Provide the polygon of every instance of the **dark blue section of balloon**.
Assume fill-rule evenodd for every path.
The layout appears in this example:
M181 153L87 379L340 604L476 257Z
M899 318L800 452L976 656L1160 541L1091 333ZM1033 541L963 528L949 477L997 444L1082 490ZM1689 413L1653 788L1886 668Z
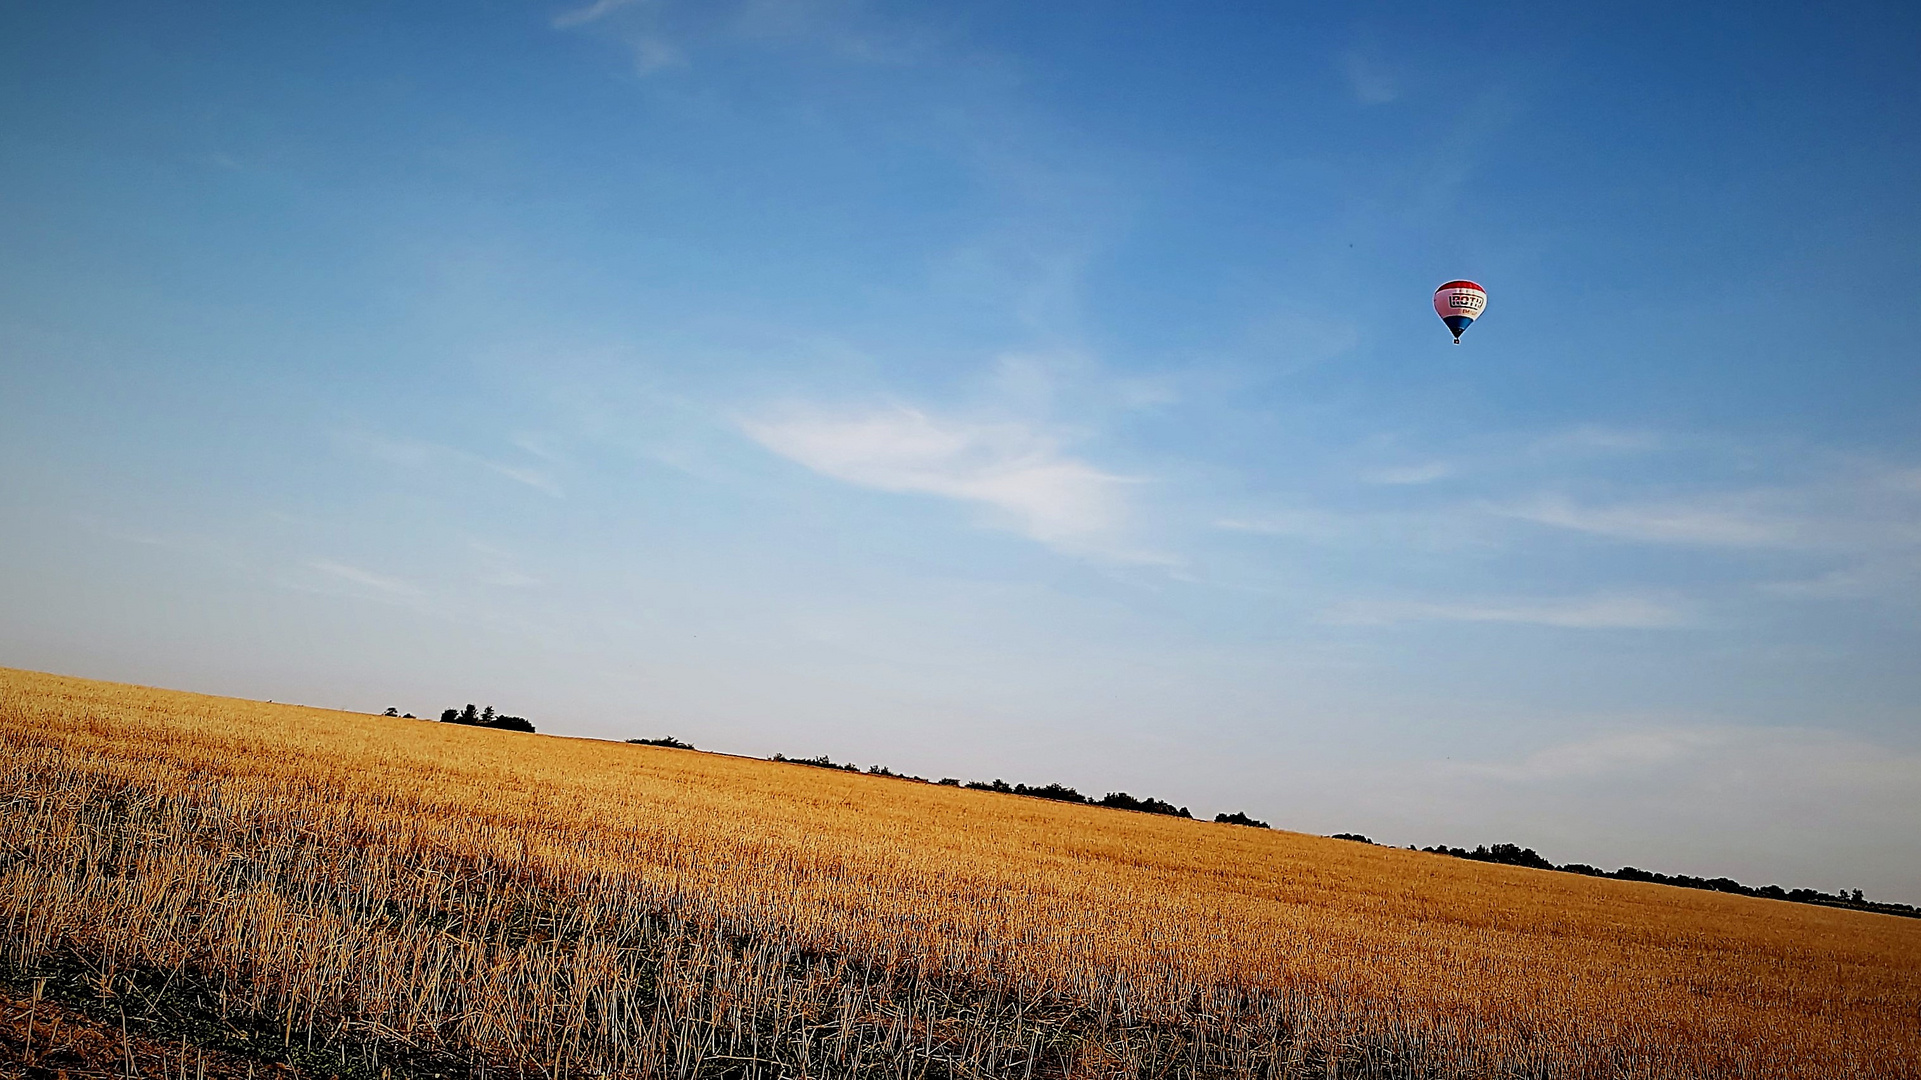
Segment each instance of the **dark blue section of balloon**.
M1457 338L1474 320L1472 317L1459 315L1443 316L1443 321Z

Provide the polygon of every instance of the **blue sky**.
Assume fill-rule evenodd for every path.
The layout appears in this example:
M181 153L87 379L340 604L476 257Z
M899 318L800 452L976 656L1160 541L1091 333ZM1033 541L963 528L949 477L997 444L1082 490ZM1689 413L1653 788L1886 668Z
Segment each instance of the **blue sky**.
M1921 899L1921 375L1917 375L1921 86L1912 9L1619 8L1353 6L712 3L13 6L0 19L0 664L357 709L492 703L563 735L676 736L731 753L827 755L918 773L1130 790L1313 832L1364 831L1391 843L1523 842L1554 858ZM1460 276L1488 287L1489 312L1456 349L1428 306L1435 285Z

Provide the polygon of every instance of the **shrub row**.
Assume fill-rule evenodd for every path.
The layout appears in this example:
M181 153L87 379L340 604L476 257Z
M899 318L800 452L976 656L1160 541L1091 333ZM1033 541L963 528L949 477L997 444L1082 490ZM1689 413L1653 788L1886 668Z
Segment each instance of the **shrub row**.
M1020 783L1010 784L1001 779L963 783L954 777L931 782L923 777L896 773L882 765L872 765L864 771L868 774L918 782L1032 797L1055 801L1188 818L1192 818L1191 810L1154 797L1136 797L1124 792L1110 792L1098 799L1084 795L1071 787L1057 783L1035 786ZM857 764L836 762L826 755L809 758L798 758L776 753L769 759L778 762L851 772L862 772ZM1266 823L1238 812L1216 815L1216 822L1268 828ZM627 740L631 742L666 745L656 740Z
M1750 887L1726 877L1704 878L1688 875L1668 875L1627 866L1611 872L1583 863L1556 864L1531 849L1507 842L1470 850L1440 845L1420 850L1476 861L1520 866L1620 880L1646 882L1695 889L1916 917L1921 917L1921 909L1912 905L1868 901L1860 889L1842 890L1832 893L1802 888L1790 890L1774 885Z
M450 708L441 713L440 722L480 727L534 733L536 728L528 721L521 717L497 714L491 705L482 710L477 710L474 704L468 703L463 710Z
M1789 890L1776 885L1750 887L1726 877L1704 878L1688 875L1669 875L1628 866L1611 872L1583 863L1556 864L1531 849L1506 842L1470 849L1437 845L1418 850L1474 861L1526 867L1591 876L1870 911L1910 917L1921 917L1921 908L1908 904L1868 901L1860 888L1829 893L1803 888ZM1137 798L1125 792L1109 792L1097 801L1064 784L1052 783L1036 787L1002 780L962 782L952 777L930 782L925 778L897 773L879 764L864 770L871 775L1116 809L1191 818L1190 810L1153 797ZM445 709L441 722L532 733L536 729L526 719L497 713L491 705L479 710L471 702L462 709ZM776 752L772 761L857 773L863 772L857 764L835 762L825 754L810 758L792 758ZM696 747L671 736L627 739L627 743L690 750ZM1214 822L1270 829L1267 823L1239 812L1216 814ZM1335 833L1331 838L1374 844L1367 836L1355 833ZM384 715L400 715L390 707Z
M1110 792L1096 801L1072 788L1056 783L1033 787L1023 784L1010 785L998 778L992 781L977 781L966 784L966 788L1033 797L1043 799L1188 818L1193 817L1188 809L1151 797L1137 798L1125 792Z

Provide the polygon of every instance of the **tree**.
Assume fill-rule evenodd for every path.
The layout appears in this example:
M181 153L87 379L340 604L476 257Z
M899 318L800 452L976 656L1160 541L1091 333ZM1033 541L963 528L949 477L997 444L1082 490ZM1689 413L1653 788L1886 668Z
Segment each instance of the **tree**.
M441 715L441 721L447 723L533 733L536 728L524 718L499 713L490 705L483 712L470 703L464 710L447 709Z
M649 739L638 738L626 740L628 743L642 745L691 750L696 749L693 745L671 736Z
M1090 800L1074 789L1056 782L1040 787L1031 787L1024 784L1015 784L1014 792L1018 794L1061 802L1084 803Z
M1125 792L1109 792L1099 801L1098 805L1111 808L1182 817L1192 817L1187 807L1176 807L1170 803L1153 797L1136 798Z

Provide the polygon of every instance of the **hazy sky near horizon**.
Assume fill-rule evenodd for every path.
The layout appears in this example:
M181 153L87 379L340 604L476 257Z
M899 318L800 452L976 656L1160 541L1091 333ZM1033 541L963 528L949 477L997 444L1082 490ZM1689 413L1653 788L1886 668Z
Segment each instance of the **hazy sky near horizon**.
M490 702L560 735L675 736L730 753L819 755L916 773L1118 790L1400 844L1522 842L1555 859L1921 898L1921 67L1921 18L1912 6L1649 6L1181 5L595 0L591 3L10 5L0 30L0 665L374 711ZM1457 349L1428 306L1435 285L1460 276L1487 286L1489 310Z

